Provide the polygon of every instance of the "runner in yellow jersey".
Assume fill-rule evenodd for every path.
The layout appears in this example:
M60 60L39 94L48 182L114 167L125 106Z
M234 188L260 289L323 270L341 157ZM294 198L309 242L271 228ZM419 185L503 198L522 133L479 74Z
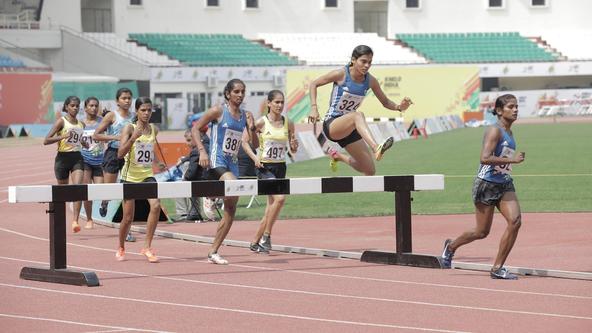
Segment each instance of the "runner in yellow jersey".
M52 127L45 138L43 144L46 145L58 143L58 151L55 158L54 169L55 174L58 184L68 184L70 176L72 184L82 184L84 163L81 153L83 131L85 126L83 122L77 120L77 116L80 106L80 99L75 96L68 96L65 101L62 108L62 112L66 112L65 116L59 118ZM78 222L78 214L74 214L72 225L72 230L75 234L80 231L80 226ZM80 211L81 201L74 202L75 207L74 211Z
M121 182L127 183L155 182L154 174L151 166L155 163L160 164L157 159L155 153L156 137L158 133L157 128L149 123L150 118L152 114L152 101L147 97L139 97L135 102L137 121L126 125L123 129L121 134L120 143L117 154L117 158L125 158L125 162L121 172ZM147 220L146 236L141 253L146 256L149 262L154 263L159 261L152 249L151 245L161 208L159 198L152 198L147 200L150 206L150 211ZM122 261L125 259L125 240L133 220L135 205L135 199L123 199L123 216L120 224L119 237L119 246L116 256L117 260Z
M289 151L296 152L298 146L298 142L295 137L294 125L288 118L283 116L282 112L284 108L284 96L282 92L278 90L273 90L268 93L267 102L267 114L261 118L255 123L255 127L259 136L259 151L258 155L246 150L247 154L253 159L259 179L276 179L285 178L286 174L286 157ZM265 212L258 230L253 241L250 245L251 251L267 253L271 248L271 232L274 224L285 202L285 195L269 195Z

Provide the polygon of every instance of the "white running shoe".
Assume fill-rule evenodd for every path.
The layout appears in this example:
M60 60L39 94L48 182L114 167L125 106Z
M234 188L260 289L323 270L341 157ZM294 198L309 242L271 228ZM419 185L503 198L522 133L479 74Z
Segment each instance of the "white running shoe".
M228 263L229 262L217 253L212 253L214 254L208 254L208 262L220 265L227 265Z

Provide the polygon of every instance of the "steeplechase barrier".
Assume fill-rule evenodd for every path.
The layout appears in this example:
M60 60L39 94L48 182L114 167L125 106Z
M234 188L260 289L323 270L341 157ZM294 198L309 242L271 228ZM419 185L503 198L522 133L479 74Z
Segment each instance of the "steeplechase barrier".
M286 195L364 192L395 192L396 252L364 251L360 261L375 263L434 268L442 268L437 256L412 254L411 201L411 191L444 190L444 176L439 174L423 175L371 176L298 178L260 180L256 179L213 181L96 184L84 185L53 185L9 186L9 203L48 203L49 227L50 261L49 268L25 267L21 270L20 278L30 280L77 285L98 286L100 281L94 272L82 272L68 269L66 251L66 202L93 200L114 200L159 198L245 196L282 194Z

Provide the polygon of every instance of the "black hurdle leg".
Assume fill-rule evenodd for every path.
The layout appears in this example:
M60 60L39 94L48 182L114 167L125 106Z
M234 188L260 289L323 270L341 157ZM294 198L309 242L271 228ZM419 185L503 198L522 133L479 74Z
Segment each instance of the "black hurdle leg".
M36 267L23 267L20 274L21 279L74 285L99 286L99 282L98 278L94 272L82 272L67 269L66 250L66 202L50 202L48 211L50 224L49 229L50 263L49 269Z
M399 265L430 268L442 268L441 264L437 257L428 255L412 254L412 240L411 217L411 191L395 191L395 198L396 247L396 252L368 251L364 251L360 260L365 262L394 265Z

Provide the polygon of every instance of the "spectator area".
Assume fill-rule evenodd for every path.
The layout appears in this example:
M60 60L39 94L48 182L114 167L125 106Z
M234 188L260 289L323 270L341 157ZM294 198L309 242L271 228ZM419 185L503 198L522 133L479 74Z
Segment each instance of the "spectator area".
M374 50L373 64L403 64L426 63L425 59L407 48L402 47L374 33L261 33L257 36L267 44L270 44L273 48L278 48L305 61L307 65L345 65L350 59L352 51L356 46L361 44L370 46Z
M529 39L521 36L518 32L504 32L502 33L436 33L414 34L397 34L397 38L433 62L438 63L477 63L500 62L528 62L557 61L558 57Z
M152 33L138 34L130 34L130 38L140 44L157 51L190 66L281 66L298 65L297 60L259 44L248 40L237 34L170 34Z
M538 32L537 35L540 35L542 40L543 40L552 48L556 50L569 60L577 61L578 60L592 60L592 50L590 43L592 40L592 31L578 30L573 30L569 31L554 31Z
M25 67L26 67L23 61L19 59L13 59L12 57L5 55L0 54L0 67L20 68Z
M131 42L124 38L120 37L113 33L83 33L84 37L95 43L118 52L121 54L126 55L152 66L178 66L181 64L176 60L171 59L167 56L146 48L145 46L141 46L134 42Z

